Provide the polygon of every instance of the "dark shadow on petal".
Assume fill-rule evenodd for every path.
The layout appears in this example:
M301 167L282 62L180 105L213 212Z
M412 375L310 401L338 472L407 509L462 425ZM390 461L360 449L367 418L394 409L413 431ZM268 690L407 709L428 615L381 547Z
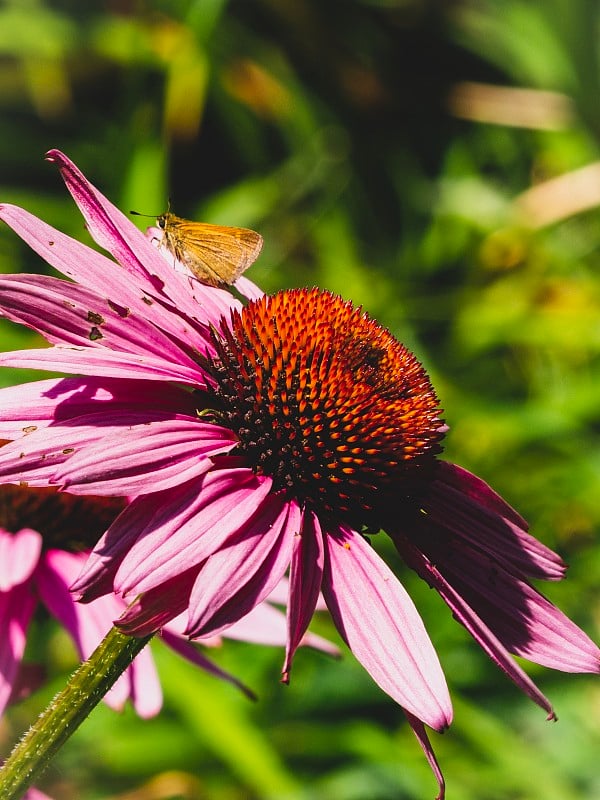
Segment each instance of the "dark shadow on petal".
M528 533L525 521L483 481L455 465L440 463L440 468L428 491L407 515L398 516L386 529L409 565L440 593L455 615L496 663L523 689L538 702L530 685L526 688L522 678L506 660L503 649L553 668L573 672L600 672L600 652L587 636L529 583L528 578L561 580L566 568L559 556Z

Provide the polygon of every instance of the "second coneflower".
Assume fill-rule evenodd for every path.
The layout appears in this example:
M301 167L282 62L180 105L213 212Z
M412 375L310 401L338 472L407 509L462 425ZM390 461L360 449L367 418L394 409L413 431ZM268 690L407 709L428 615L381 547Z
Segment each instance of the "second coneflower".
M160 628L181 612L187 613L187 632L192 638L220 633L253 610L289 571L288 636L285 677L322 592L338 630L373 679L404 708L441 781L421 723L442 731L451 721L451 706L442 670L418 613L399 581L368 543L367 532L385 528L409 565L438 590L455 615L499 666L551 715L550 704L509 654L568 671L600 671L600 652L586 635L528 583L528 578L561 579L565 568L559 557L527 533L525 521L483 482L463 469L438 460L444 428L437 399L425 372L415 357L361 310L324 291L299 289L256 299L243 308L225 292L195 283L173 270L136 228L102 196L60 152L52 154L95 239L117 259L121 267L13 206L0 207L0 216L53 266L76 280L77 284L39 276L8 276L0 281L0 308L6 316L40 331L55 347L4 355L0 363L70 372L81 376L28 384L0 394L0 431L20 440L0 451L0 480L60 486L75 494L138 495L101 538L74 588L87 601L113 590L134 602L117 624L126 632L141 635Z

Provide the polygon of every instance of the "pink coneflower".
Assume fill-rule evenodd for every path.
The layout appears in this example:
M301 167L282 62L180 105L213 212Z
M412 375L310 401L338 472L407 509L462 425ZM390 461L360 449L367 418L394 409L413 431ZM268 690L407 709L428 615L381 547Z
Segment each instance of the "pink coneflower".
M71 636L81 660L88 658L126 607L124 600L110 592L85 605L75 601L69 587L80 573L89 555L89 548L125 507L125 501L111 497L83 497L57 491L53 488L28 488L6 484L0 486L0 629L5 632L0 638L0 716L10 699L32 688L30 676L36 672L22 663L29 624L40 602L64 626ZM129 698L139 716L146 718L158 713L162 704L162 693L150 651L146 649L140 653L104 699L112 708L121 709ZM264 602L225 633L229 637L262 644L285 645L285 616L270 603ZM161 632L163 640L178 653L210 673L233 683L249 693L237 680L217 667L183 635L185 619L177 619L170 622ZM303 642L330 652L336 652L330 644L309 633ZM219 644L219 636L199 641L204 646L215 647ZM281 601L281 586L270 601Z
M260 603L289 571L287 652L283 672L286 680L321 591L340 634L380 687L402 706L443 786L422 723L442 731L451 721L451 705L441 667L419 615L399 581L367 541L367 532L385 528L409 565L438 590L455 615L493 659L528 694L552 715L551 705L512 658L510 652L562 670L598 672L600 653L587 636L528 583L528 578L561 579L565 568L559 557L527 533L525 521L480 479L438 458L445 429L437 399L424 369L409 351L359 309L324 291L299 289L253 300L244 307L223 290L205 287L176 271L126 217L95 189L63 154L52 151L48 158L58 164L96 242L112 254L120 266L15 207L0 206L0 216L48 262L78 283L39 276L13 275L0 280L0 308L7 317L38 330L54 347L4 354L1 364L69 372L80 376L38 382L4 390L0 396L0 432L18 440L0 451L0 480L62 487L75 494L138 495L101 538L74 588L87 602L114 590L133 602L117 624L126 632L140 635L159 629L181 612L187 615L186 633L194 638L221 633Z
M0 638L0 714L14 695L22 689L27 690L28 677L22 663L29 625L40 601L70 634L82 659L88 658L112 625L112 621L125 607L123 601L112 593L98 598L86 606L75 602L69 590L70 585L80 572L87 559L87 553L72 551L82 546L82 537L97 538L115 518L125 505L119 498L85 498L57 492L54 488L31 489L3 484L0 488L0 624L3 634ZM148 717L157 713L162 703L160 686L150 652L147 648L136 659L104 699L113 708L120 709L129 697L140 717Z

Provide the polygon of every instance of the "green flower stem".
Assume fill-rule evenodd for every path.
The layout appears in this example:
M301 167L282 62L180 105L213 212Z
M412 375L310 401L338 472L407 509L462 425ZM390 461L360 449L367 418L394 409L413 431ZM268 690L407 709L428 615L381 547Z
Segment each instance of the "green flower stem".
M16 746L0 771L0 799L5 800L18 800L46 768L53 757L89 714L148 642L151 636L138 638L125 635L113 627L90 657L75 671L66 687L54 699Z

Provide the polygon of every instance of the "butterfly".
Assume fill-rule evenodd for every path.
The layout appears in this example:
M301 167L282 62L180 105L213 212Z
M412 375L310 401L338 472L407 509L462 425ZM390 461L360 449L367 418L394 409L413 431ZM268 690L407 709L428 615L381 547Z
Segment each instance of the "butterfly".
M193 221L181 218L168 211L157 217L157 225L163 231L161 244L200 281L211 286L223 288L234 283L248 267L252 265L260 253L263 243L262 237L256 232L246 228L223 226Z

